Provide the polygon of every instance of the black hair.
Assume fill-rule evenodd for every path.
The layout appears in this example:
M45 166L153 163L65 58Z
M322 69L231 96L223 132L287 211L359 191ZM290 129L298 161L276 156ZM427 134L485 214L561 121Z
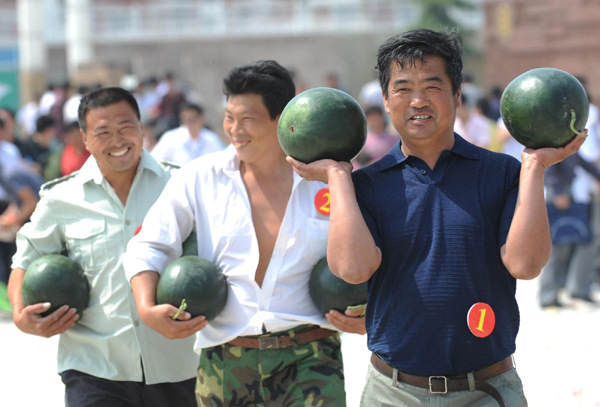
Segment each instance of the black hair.
M136 100L130 92L120 87L108 87L95 90L82 97L78 110L78 119L79 125L83 132L86 133L86 116L89 110L90 110L118 103L124 101L129 104L136 115L137 119L141 119L139 108Z
M5 127L5 122L4 120L0 118L0 129L4 129Z
M6 111L11 117L14 120L16 116L16 114L14 110L8 107L1 107L0 110Z
M491 110L489 102L487 98L483 97L482 97L478 99L477 98L476 107L480 109L481 112L484 116L489 118Z
M462 73L463 66L462 59L462 40L457 27L449 32L438 32L427 29L420 29L404 32L388 39L379 49L377 57L377 65L379 81L387 99L388 96L388 87L391 76L392 64L396 63L402 68L413 66L417 60L424 64L426 56L441 56L445 62L445 71L451 81L454 94L458 92L463 80Z
M257 94L262 96L263 102L273 120L280 115L287 104L295 95L295 86L291 76L287 70L275 61L271 60L260 60L250 64L237 67L231 70L223 80L223 90L226 97L244 94Z
M182 112L186 110L194 110L197 114L202 115L204 114L204 110L203 109L200 105L191 103L184 103L179 110L179 112Z
M69 123L64 127L64 133L66 134L76 129L79 130L80 128L79 124L77 121L73 121Z
M367 116L373 113L376 113L382 116L383 116L384 112L382 108L381 107L376 105L372 105L365 110L365 116Z
M37 118L35 124L36 122L36 131L39 133L43 132L49 128L55 126L56 122L52 116L44 115Z
M491 90L491 95L496 98L501 98L503 92L501 88L498 86L494 86Z

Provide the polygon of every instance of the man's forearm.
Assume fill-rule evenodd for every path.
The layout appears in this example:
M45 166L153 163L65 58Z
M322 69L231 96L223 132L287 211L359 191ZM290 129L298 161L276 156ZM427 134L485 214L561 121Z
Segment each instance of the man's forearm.
M143 318L142 314L144 310L156 305L156 289L160 275L154 271L147 270L135 275L131 280L131 286L136 302L137 307L141 317Z
M551 236L544 195L544 167L536 163L524 162L521 170L519 192L516 208L506 243L502 250L502 260L509 271L516 279L531 279L537 277L549 259L551 248Z
M22 284L25 274L25 270L20 268L12 269L10 276L7 289L9 301L12 307L15 312L20 312L25 306L22 299L21 294L21 290Z
M354 188L350 174L340 169L334 169L329 172L329 186L331 197L330 228L327 254L329 266L334 274L348 282L355 284L361 283L368 280L381 264L381 253L374 240L364 220L356 199Z

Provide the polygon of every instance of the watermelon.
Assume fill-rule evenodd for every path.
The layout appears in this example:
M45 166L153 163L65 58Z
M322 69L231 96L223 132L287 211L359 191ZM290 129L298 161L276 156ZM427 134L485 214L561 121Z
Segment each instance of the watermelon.
M187 306L185 310L193 316L204 315L209 321L214 319L224 308L227 300L228 286L226 278L220 268L208 260L195 256L183 256L169 265L162 274L157 285L156 298L158 304L170 304L179 308L185 298Z
M345 92L330 88L314 88L301 93L295 97L287 104L280 117L278 124L278 136L281 147L286 154L304 163L308 163L322 159L330 159L338 161L350 161L359 154L365 144L367 135L366 118L362 109L358 102Z
M314 303L321 314L324 315L332 309L344 313L347 307L361 305L367 302L368 293L367 282L355 285L348 283L334 275L329 268L326 258L322 258L317 264L311 273L309 284L309 293Z
M40 303L50 302L51 306L49 310L41 314L44 317L52 313L62 306L67 305L72 308L76 308L80 318L84 310L88 306L90 289L89 285L82 268L75 262L67 257L56 254L51 254L39 258L32 262L27 269L23 281L21 291L22 298L25 305L32 305Z
M511 135L520 143L525 146L534 149L548 147L561 147L573 140L576 134L584 129L588 118L589 102L585 89L575 77L566 72L551 68L538 68L526 72L516 78L507 86L502 95L500 108L503 121Z
M197 236L196 232L192 231L192 232L188 238L183 242L182 247L182 256L197 256L198 254L198 247Z

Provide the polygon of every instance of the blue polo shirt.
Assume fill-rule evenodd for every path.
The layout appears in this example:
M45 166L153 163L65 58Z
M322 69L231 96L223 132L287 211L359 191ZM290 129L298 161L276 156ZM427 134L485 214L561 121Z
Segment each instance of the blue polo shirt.
M456 134L453 150L442 152L433 170L422 160L413 156L406 157L402 154L399 143L379 161L352 174L358 203L376 244L382 251L382 263L370 280L366 322L369 349L378 354L389 364L406 373L422 376L439 375L450 376L474 371L504 359L515 351L515 341L519 326L519 313L515 297L516 281L501 262L500 249L505 243L515 209L519 185L520 163L508 155L491 152L473 145ZM472 334L467 325L467 314L472 305L479 302L489 303L495 313L496 323L494 331L485 339Z

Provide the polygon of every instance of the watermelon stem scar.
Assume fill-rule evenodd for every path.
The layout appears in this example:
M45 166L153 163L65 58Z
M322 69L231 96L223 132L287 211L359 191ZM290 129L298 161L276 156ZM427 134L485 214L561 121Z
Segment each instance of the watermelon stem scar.
M177 319L180 315L187 307L187 305L185 299L183 299L181 305L178 310L176 314L172 317L173 320L177 320Z
M295 131L295 127L294 126L290 126L290 132L294 132Z
M574 110L572 109L570 110L571 116L571 118L570 127L573 132L583 137L587 137L588 136L578 131L574 128L574 124L576 120L576 114Z

